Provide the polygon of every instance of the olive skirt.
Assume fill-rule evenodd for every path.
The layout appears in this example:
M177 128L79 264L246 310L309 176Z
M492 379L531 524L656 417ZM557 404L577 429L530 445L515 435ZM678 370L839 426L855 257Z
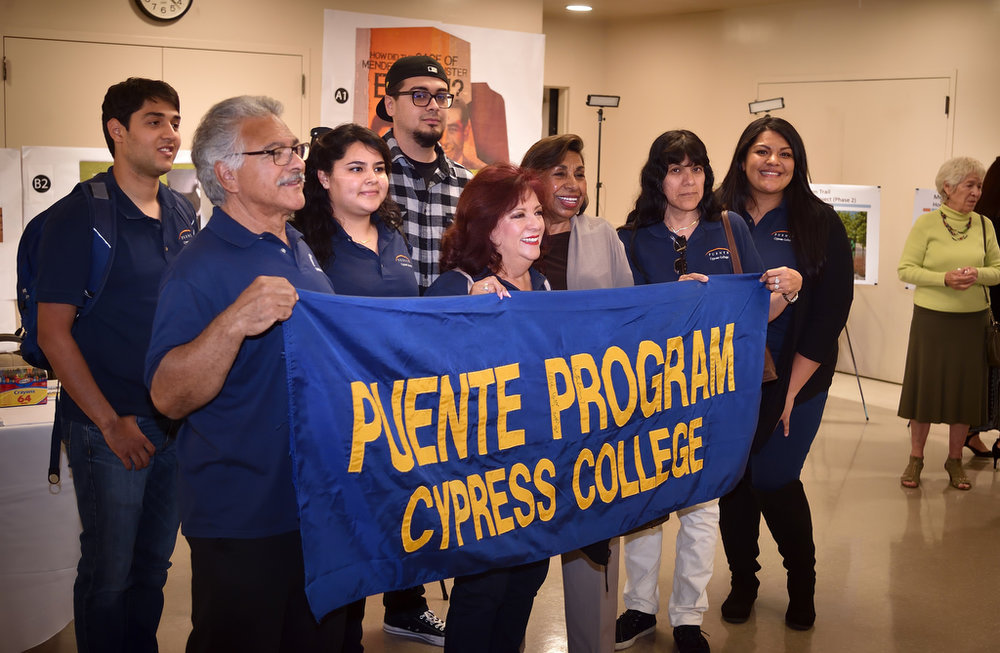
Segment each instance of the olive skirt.
M980 425L987 421L987 392L988 370L985 348L985 340L988 318L986 310L969 313L941 312L914 305L898 416L920 422Z

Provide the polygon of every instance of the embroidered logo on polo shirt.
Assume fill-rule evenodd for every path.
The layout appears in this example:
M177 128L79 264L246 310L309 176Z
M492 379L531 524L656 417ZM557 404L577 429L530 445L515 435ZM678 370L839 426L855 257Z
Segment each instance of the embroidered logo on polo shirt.
M790 243L791 239L790 232L787 230L777 230L771 233L772 240L776 242L783 242Z
M192 229L184 229L178 234L178 238L182 245L186 245L194 238L194 233Z
M411 259L405 255L400 254L395 257L396 263L403 267L412 269L413 265Z
M720 248L709 249L706 253L706 257L711 261L730 260L730 253L728 248Z

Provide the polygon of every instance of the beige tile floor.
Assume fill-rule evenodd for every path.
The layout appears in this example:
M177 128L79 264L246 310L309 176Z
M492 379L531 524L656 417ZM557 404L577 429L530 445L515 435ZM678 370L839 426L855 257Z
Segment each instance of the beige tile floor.
M942 466L947 453L945 428L932 427L921 489L902 490L897 480L909 454L905 422L895 416L899 386L862 379L870 419L867 423L854 376L837 375L825 416L802 477L812 506L817 547L817 624L810 633L789 631L782 622L786 601L783 570L772 540L762 536L762 586L754 614L745 625L723 623L717 609L729 589L722 545L716 553L716 571L708 590L711 605L702 625L715 652L920 652L970 653L1000 651L1000 501L1000 476L989 461L968 464L973 490L965 493L950 488ZM554 563L536 601L527 634L525 651L543 653L566 652L559 564ZM187 546L180 537L166 589L166 607L158 635L162 653L181 653L189 628L189 571ZM631 650L638 653L675 650L664 608L670 584L676 520L667 523L661 581L664 607L655 636L640 639ZM433 653L435 648L390 637L381 632L381 601L372 597L365 624L365 648L372 653ZM31 650L35 653L69 653L76 650L71 625L48 642ZM436 585L426 586L431 608L443 617L448 610ZM984 438L991 445L996 432Z

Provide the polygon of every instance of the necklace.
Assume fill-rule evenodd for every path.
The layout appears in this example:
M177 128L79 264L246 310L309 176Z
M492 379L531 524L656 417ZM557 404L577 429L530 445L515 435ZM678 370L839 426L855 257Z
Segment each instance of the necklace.
M677 228L676 229L668 226L668 229L674 233L679 233L683 231L687 230L693 227L699 223L700 219L696 218L695 220L683 227Z
M943 223L953 240L958 241L964 240L968 237L968 233L971 226L972 221L971 214L968 221L964 228L957 231L950 226L943 211L939 210Z

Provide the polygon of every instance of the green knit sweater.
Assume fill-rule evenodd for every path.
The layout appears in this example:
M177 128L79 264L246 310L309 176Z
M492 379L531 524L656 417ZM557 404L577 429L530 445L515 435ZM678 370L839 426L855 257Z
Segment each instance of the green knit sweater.
M916 220L906 240L898 267L898 276L902 281L915 285L914 304L932 310L947 312L971 312L983 310L987 305L982 287L1000 283L1000 250L992 223L989 219L985 220L986 252L983 245L984 232L979 214L973 212L961 214L942 204L941 209L924 214ZM964 291L948 288L944 282L946 272L960 267L976 267L978 274L976 284ZM942 211L953 231L959 232L965 229L971 216L972 220L967 239L955 241L942 222Z

